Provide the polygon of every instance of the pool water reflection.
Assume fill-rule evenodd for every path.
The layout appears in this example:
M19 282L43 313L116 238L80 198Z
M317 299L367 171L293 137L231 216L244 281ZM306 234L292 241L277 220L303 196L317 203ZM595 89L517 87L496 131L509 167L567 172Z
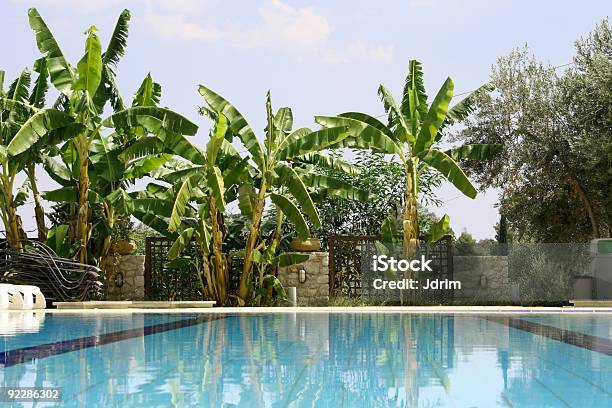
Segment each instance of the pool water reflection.
M260 315L224 315L214 320L193 315L136 314L129 317L97 316L98 324L84 320L82 331L75 316L47 314L38 335L18 332L3 336L4 352L46 343L96 334L120 333L153 325L162 325L165 329L154 334L146 333L123 341L118 335L106 344L68 351L58 348L56 354L45 358L35 358L0 370L0 386L51 386L63 388L63 406L98 406L305 407L612 407L612 357L608 354L512 327L503 318L491 320L486 316L456 315L287 313ZM531 321L554 327L584 327L571 321L585 316L543 316ZM594 316L599 337L612 327L612 318L607 315ZM179 320L190 320L189 325L178 329L168 325Z

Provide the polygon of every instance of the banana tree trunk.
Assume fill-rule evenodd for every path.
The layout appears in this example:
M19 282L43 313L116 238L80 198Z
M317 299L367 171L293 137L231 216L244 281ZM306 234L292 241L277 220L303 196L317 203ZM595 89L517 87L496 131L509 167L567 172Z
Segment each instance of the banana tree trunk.
M48 231L45 222L45 214L43 206L41 197L37 187L37 182L35 174L35 163L30 163L32 164L28 164L26 172L29 179L35 206L35 218L37 226L38 235L38 239L43 242L47 239L47 235Z
M209 285L214 285L216 288L216 296L215 300L221 305L225 305L227 298L228 271L227 264L222 252L223 234L221 230L221 226L219 220L219 215L214 198L209 198L209 205L212 230L212 262L214 269L212 282L208 282Z
M250 231L248 236L245 250L243 270L240 279L238 291L238 296L244 303L248 300L250 292L249 284L251 277L253 266L253 253L259 238L259 231L265 205L265 198L267 186L264 178L261 185L257 200L257 204L252 216L252 221Z
M112 272L111 266L109 263L109 255L111 251L112 241L112 233L107 236L104 239L102 252L100 260L100 265L104 273L104 277L105 281L111 277L109 272ZM110 230L113 231L116 220L116 215L113 207L109 204L105 202L104 205L104 210L105 214Z
M89 206L88 195L90 182L88 174L88 149L83 141L79 141L80 147L79 151L80 167L80 172L78 186L78 208L77 231L77 238L80 242L79 257L79 261L84 264L86 264L88 259L87 253L89 237Z
M3 164L3 170L5 173L2 178L2 193L4 197L3 201L4 207L4 220L6 232L6 237L10 246L17 250L21 249L21 245L20 241L22 237L20 225L20 222L17 215L12 192L13 190L14 178L6 174L7 164Z
M415 169L413 165L411 164L406 166L406 178L405 201L405 205L403 215L403 241L405 256L412 256L416 250L416 246L418 245L419 227L418 222L418 211L416 198L417 194Z

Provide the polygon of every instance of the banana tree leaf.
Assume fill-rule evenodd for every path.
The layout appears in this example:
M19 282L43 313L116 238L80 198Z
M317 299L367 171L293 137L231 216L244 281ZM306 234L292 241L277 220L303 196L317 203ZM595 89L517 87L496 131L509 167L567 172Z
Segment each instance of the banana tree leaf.
M388 118L390 125L403 129L403 132L396 134L396 137L401 136L400 141L405 142L414 143L414 126L409 128L406 118L397 104L390 91L382 85L379 85L378 93L381 98L385 110L388 114ZM412 133L408 132L412 128Z
M106 181L111 182L119 181L123 178L125 171L125 164L117 158L120 152L109 138L102 137L98 133L91 144L96 143L96 148L100 149L100 152L90 156L90 161L91 161L95 172Z
M5 96L4 87L5 72L4 70L0 70L0 97L4 97Z
M445 152L450 157L456 161L465 159L468 160L486 160L498 154L502 149L502 144L464 144L466 145L451 149Z
M96 29L93 25L87 32L88 36L86 41L85 54L77 65L77 71L78 75L73 87L74 90L85 90L93 98L101 81L102 75L102 57L101 44L99 38L95 33Z
M281 107L277 112L274 117L274 125L277 130L281 132L285 132L287 133L292 131L293 125L293 116L291 108L285 107Z
M184 182L186 178L197 175L204 178L206 174L206 166L194 166L194 167L178 170L174 170L161 167L157 170L151 173L152 177L160 179L168 183L173 184L180 183Z
M47 155L43 155L42 160L43 166L48 175L54 180L61 185L65 187L73 183L72 176L70 170L65 166L59 163Z
M102 125L108 128L125 129L142 125L142 121L152 118L161 121L162 127L166 130L184 135L195 135L197 131L198 126L181 115L168 109L151 106L134 107L115 113L103 121Z
M129 167L127 168L123 177L126 179L139 179L143 177L148 176L154 171L163 165L174 156L170 154L163 154L150 157L145 157L141 159L135 161L131 163Z
M173 201L167 199L155 198L133 198L132 201L134 212L145 214L153 214L159 216L168 218L171 216L173 207Z
M47 93L49 85L48 82L48 74L47 59L43 57L35 61L34 66L34 70L38 72L38 76L29 98L29 103L33 106L37 108L43 108L45 104L46 91Z
M29 194L30 189L30 185L29 180L26 179L18 189L16 195L15 193L14 203L15 207L19 207L25 204L27 201Z
M120 214L125 216L129 216L133 213L135 209L132 198L126 191L121 188L118 188L108 195L107 195L105 200Z
M221 113L228 118L231 133L237 135L251 155L254 162L261 168L265 160L263 147L261 143L254 133L246 120L238 110L230 103L222 97L201 84L198 89L200 94L204 97L211 110L217 113Z
M327 149L341 142L349 136L348 127L344 126L338 126L321 129L303 136L298 139L291 140L282 147L277 154L278 160L288 160L311 153Z
M209 141L206 146L206 158L209 164L214 165L216 164L218 154L223 141L224 141L229 126L227 117L221 113L216 116L217 118L214 128L211 132Z
M311 195L315 195L318 198L335 197L362 202L365 202L376 197L376 196L364 190L359 189L341 179L317 173L309 173L301 176L306 186L313 188L316 192Z
M347 128L351 137L344 142L343 146L364 149L370 148L383 153L403 155L401 147L390 137L384 132L364 122L353 119L342 117L316 116L315 121L325 127L339 127L343 126Z
M428 234L428 243L434 243L438 241L445 235L448 230L450 223L450 219L446 213L439 221L431 225Z
M35 33L37 45L41 53L46 54L51 83L63 94L70 96L72 85L74 81L74 74L69 64L65 58L59 46L51 32L38 12L35 8L30 8L28 11L29 24L31 28Z
M149 72L145 78L137 91L132 104L133 107L140 106L157 106L161 98L161 85L154 82Z
M204 164L205 160L204 155L201 150L194 145L186 139L183 135L176 133L172 133L167 135L165 141L166 147L172 152L179 156L184 158L190 161L195 164Z
M238 192L238 206L241 213L245 217L250 218L254 210L257 197L255 190L250 184L244 184L239 187Z
M310 236L310 232L308 226L301 213L294 203L286 197L282 195L276 194L271 194L270 197L271 201L281 210L294 225L296 229L297 234L299 238L305 240Z
M175 197L173 208L169 223L169 228L170 232L175 232L181 224L181 218L185 213L189 202L193 195L193 189L200 179L196 176L191 176L182 183Z
M46 109L38 112L26 121L8 145L8 153L14 156L27 150L39 140L51 131L65 126L73 122L73 118L63 112L52 109Z
M169 231L168 223L167 220L162 217L155 214L149 213L144 213L135 211L132 215L140 221L145 225L151 228L157 232L165 236L172 237L176 237L177 234Z
M395 139L395 136L391 130L377 118L364 113L356 112L346 112L339 115L338 116L363 122L379 130L385 134L392 139Z
M395 220L390 217L386 217L383 221L381 225L381 230L380 230L382 241L385 243L393 243L398 242L400 234L396 226Z
M77 191L76 187L72 186L62 187L58 189L49 191L42 193L43 198L48 201L56 202L73 203L77 203ZM88 199L90 204L100 204L102 201L101 197L94 190L89 190L88 195Z
M423 161L437 170L458 189L467 196L471 198L475 198L477 194L477 191L458 164L450 157L443 152L436 149L430 149L422 158Z
M321 223L318 212L306 187L298 174L290 167L281 163L280 163L275 170L280 177L280 182L282 186L286 187L289 192L297 201L316 229L321 228Z
M21 73L19 77L14 80L9 87L7 98L18 102L25 103L28 99L28 93L31 82L31 74L28 69L24 69Z
M451 108L449 110L446 116L446 121L445 125L451 125L463 121L473 112L477 98L484 93L493 91L495 88L492 83L485 83L476 90L471 93Z
M232 165L229 171L224 172L224 185L228 187L239 182L242 179L249 174L247 169L249 165L248 163L248 159L241 159L237 163Z
M225 192L224 182L222 174L219 168L213 165L209 170L207 176L207 185L209 189L210 194L214 199L215 204L221 212L224 211L226 203L224 198Z
M336 170L352 175L357 175L361 173L358 167L352 164L337 157L335 157L322 153L309 153L297 159L298 162L316 165L318 167Z
M424 84L424 77L421 63L416 60L411 60L409 63L409 71L405 83L400 109L404 116L408 117L412 116L413 108L417 110L421 116L425 116L427 111L427 104L428 96L427 96ZM416 95L415 105L412 109L410 105L410 94Z
M184 250L189 244L194 234L195 230L194 228L186 228L178 237L174 242L168 251L167 256L168 260L173 260L178 258Z
M131 145L124 149L118 156L120 160L127 162L134 159L138 159L146 157L150 155L160 154L164 152L165 146L163 141L153 136L146 136L140 138Z
M445 82L442 86L431 105L427 115L421 128L413 149L413 154L417 154L429 148L435 141L439 130L445 120L453 94L454 84L451 78L447 78Z

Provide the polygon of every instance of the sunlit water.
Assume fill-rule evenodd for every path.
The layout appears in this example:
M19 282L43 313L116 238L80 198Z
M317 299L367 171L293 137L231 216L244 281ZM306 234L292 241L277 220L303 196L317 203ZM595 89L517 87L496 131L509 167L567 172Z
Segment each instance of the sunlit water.
M223 407L562 407L612 407L612 356L510 327L502 322L486 320L486 316L454 315L289 313L269 315L229 315L180 328L35 359L0 369L0 385L4 387L48 386L63 388L62 406L161 407L176 406ZM15 314L0 316L2 352L44 344L113 333L176 321L195 319L195 315L160 314L108 315L64 315L26 316L21 321ZM612 333L612 318L607 315L580 315L564 314L515 318L594 336L609 341ZM35 406L53 406L49 403Z

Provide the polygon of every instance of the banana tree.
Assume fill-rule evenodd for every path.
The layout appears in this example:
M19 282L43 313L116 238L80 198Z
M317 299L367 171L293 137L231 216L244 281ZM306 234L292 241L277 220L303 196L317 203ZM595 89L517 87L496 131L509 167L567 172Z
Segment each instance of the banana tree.
M51 132L62 140L67 140L76 157L73 173L77 181L74 187L77 199L76 213L75 238L80 242L79 261L88 262L88 248L92 230L91 218L92 212L89 199L91 183L89 172L91 161L90 154L95 141L100 140L103 128L114 128L120 136L127 129L144 129L154 133L192 135L196 133L198 127L173 111L155 106L134 106L125 108L116 86L114 68L125 51L130 13L126 10L120 16L106 51L102 53L101 44L93 26L86 33L85 54L74 69L70 66L49 29L35 8L28 11L30 26L35 31L38 48L45 56L48 66L50 81L61 94L53 108L41 110L26 122L8 146L8 154L14 156L27 150ZM101 116L106 102L110 102L115 112L105 120Z
M0 70L0 162L2 169L0 180L2 206L1 213L9 241L13 243L22 238L26 238L21 227L21 220L17 213L17 207L24 202L29 189L32 193L35 205L35 215L40 239L46 239L46 228L44 218L44 212L38 190L35 173L35 163L40 161L41 153L45 148L42 143L31 148L14 157L8 156L7 147L26 121L37 113L44 102L45 94L47 89L46 74L46 67L43 60L37 60L34 65L34 70L39 73L38 77L32 90L30 92L31 74L26 68L11 84L5 93L3 86L4 72ZM21 171L25 171L28 179L19 190L16 198L13 191L16 177ZM49 142L48 137L42 142Z
M221 96L201 84L198 89L208 105L201 108L201 112L216 117L223 114L228 120L227 139L238 137L249 153L253 170L252 183L241 185L238 192L239 207L242 213L251 220L244 253L244 264L239 284L238 295L240 303L244 304L251 299L252 291L251 284L255 253L267 243L261 241L260 226L268 199L295 226L298 237L305 240L310 234L309 227L304 217L303 212L316 228L321 227L318 213L303 178L290 164L292 160L333 147L348 136L347 126L332 127L313 132L309 129L303 128L292 131L292 117L290 109L282 108L274 115L269 92L266 99L267 125L263 142L259 140L245 119L235 107ZM259 276L259 285L263 284L263 276Z
M486 92L492 88L487 83L454 106L450 107L454 86L452 79L448 77L430 104L423 83L423 75L421 64L415 60L409 62L409 71L406 80L401 102L397 103L388 89L381 85L378 91L389 119L386 125L375 117L364 113L354 112L347 112L334 117L326 116L316 116L315 121L325 127L348 126L351 137L345 139L343 145L347 147L371 149L377 152L394 155L400 162L404 168L406 179L403 215L403 244L406 252L411 253L418 242L419 236L417 199L419 192L419 176L429 169L437 170L462 193L471 198L476 198L477 191L457 162L462 159L473 160L485 159L499 151L500 145L467 145L444 151L439 146L445 128L466 118L471 111L476 92ZM439 236L438 231L443 230L444 225L435 225L435 230L430 232L429 236ZM447 224L449 217L445 216L439 222Z

